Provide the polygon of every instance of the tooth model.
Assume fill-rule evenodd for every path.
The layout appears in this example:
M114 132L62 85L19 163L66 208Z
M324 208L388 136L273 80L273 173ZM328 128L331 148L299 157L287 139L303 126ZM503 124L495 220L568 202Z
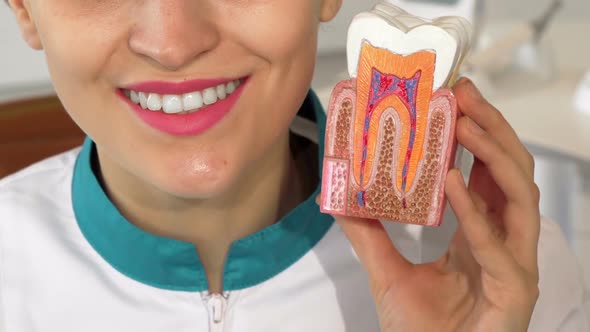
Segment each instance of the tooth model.
M390 4L380 3L372 11L358 14L349 27L347 51L350 79L337 84L331 96L328 113L320 208L325 213L432 226L440 225L445 204L444 187L447 172L454 162L456 147L455 125L457 118L456 100L449 88L454 81L460 64L469 48L471 28L467 21L459 17L443 17L430 21L413 16Z

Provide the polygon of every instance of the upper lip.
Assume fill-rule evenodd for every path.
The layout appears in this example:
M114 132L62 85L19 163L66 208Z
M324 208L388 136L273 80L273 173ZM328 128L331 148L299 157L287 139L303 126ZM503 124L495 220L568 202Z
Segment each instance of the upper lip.
M137 82L123 87L123 89L139 92L163 94L171 94L178 95L198 91L202 91L208 88L213 88L219 85L228 83L243 78L235 78L231 79L225 78L219 79L201 79L189 80L181 82L151 81Z

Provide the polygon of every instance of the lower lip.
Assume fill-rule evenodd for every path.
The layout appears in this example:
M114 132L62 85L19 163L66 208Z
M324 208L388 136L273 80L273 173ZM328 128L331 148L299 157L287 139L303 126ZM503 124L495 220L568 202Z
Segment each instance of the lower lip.
M231 111L241 95L243 90L248 81L243 79L243 83L232 93L227 98L188 114L167 114L162 111L152 111L148 109L144 109L139 105L134 103L119 89L117 93L131 108L140 119L151 127L164 133L176 136L191 136L198 135L213 127L219 122Z

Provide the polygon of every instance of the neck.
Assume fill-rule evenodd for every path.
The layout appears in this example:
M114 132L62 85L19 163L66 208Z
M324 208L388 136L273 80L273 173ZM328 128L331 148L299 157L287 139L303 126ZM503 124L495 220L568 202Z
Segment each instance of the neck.
M98 152L105 191L124 216L138 227L150 233L195 244L209 281L209 291L219 293L222 289L223 266L231 244L238 239L245 237L273 224L305 199L308 192L300 179L289 146L289 136L287 133L265 158L242 177L243 181L233 186L231 192L212 199L202 200L189 200L150 190L136 178L112 164ZM125 184L111 187L110 183Z

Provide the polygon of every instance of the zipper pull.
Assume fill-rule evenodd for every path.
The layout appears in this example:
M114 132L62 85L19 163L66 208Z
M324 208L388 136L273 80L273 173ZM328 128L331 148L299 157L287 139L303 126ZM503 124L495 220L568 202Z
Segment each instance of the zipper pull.
M210 331L223 331L223 327L225 312L227 307L227 303L229 298L229 294L230 293L226 292L222 294L208 294L210 293L203 294L203 300L207 308L208 313L209 317Z
M211 312L212 319L215 324L219 324L223 319L225 308L225 299L222 295L214 294L209 301L209 305Z

